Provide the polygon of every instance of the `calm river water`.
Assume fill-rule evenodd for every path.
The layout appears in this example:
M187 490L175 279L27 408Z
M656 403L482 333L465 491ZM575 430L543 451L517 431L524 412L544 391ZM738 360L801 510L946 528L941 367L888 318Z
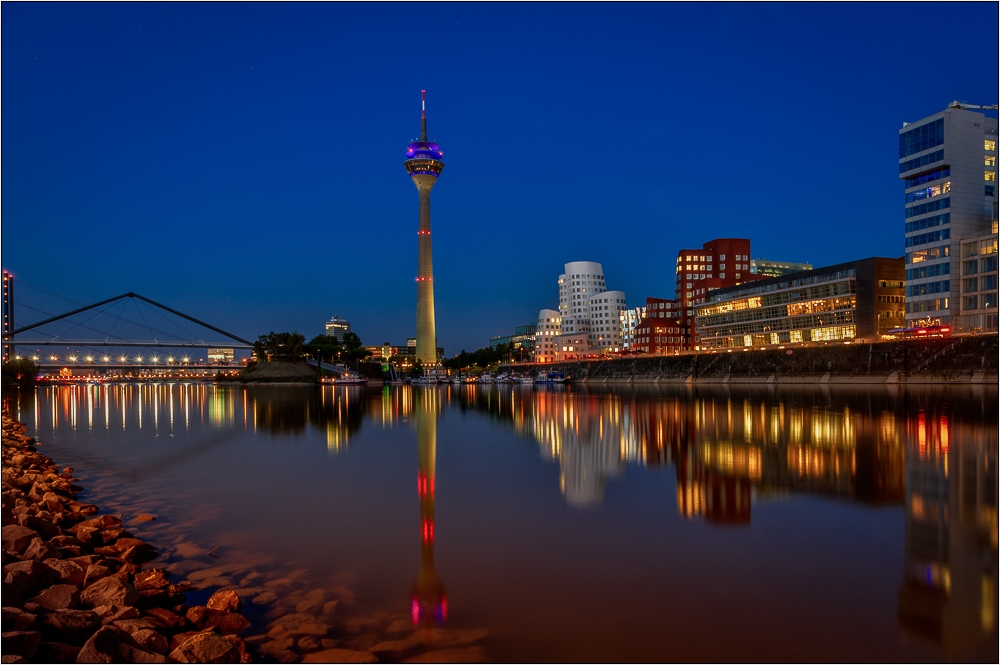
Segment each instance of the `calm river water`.
M42 387L5 395L9 406L58 464L73 466L89 501L128 519L149 511L159 519L130 529L159 547L171 571L204 587L241 586L257 633L294 603L301 611L332 612L353 626L357 648L385 637L365 632L378 621L438 621L446 628L486 629L485 654L494 661L878 661L997 660L997 494L998 396L996 387L829 389L808 386L749 389L520 387L248 388L189 383Z

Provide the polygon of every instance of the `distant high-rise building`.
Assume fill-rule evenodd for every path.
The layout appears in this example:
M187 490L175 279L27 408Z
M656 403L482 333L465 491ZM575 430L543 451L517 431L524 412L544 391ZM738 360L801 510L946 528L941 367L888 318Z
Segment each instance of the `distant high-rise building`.
M430 193L444 167L442 160L443 153L438 145L428 140L424 94L422 89L421 140L411 142L408 147L404 164L419 193L418 242L417 310L416 324L417 360L426 365L437 365L436 348L436 330L433 279L430 206Z
M750 273L754 275L759 275L763 278L768 277L778 277L814 269L813 265L808 263L800 263L780 261L774 261L766 259L751 259L750 264Z
M341 319L335 314L325 325L325 334L328 336L334 337L341 343L343 343L345 333L350 332L350 322Z
M998 331L998 223L994 218L991 233L962 240L961 249L961 265L962 273L960 311L957 327L962 330L972 332L990 332L994 333Z
M961 245L963 239L990 233L996 194L997 119L968 108L981 108L955 102L944 110L912 123L904 123L899 132L899 178L904 181L904 237L906 268L906 321L911 324L920 319L933 318L960 327Z
M564 264L565 273L559 276L559 310L562 334L572 334L574 340L579 340L581 334L586 336L586 352L606 353L620 351L622 347L620 313L627 308L624 291L607 291L602 267L600 263L585 261Z

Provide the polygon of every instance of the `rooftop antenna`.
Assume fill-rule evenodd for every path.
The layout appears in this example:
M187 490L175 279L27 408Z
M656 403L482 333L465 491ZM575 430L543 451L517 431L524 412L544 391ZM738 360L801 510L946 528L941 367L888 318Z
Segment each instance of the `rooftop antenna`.
M421 90L422 105L421 124L421 142L427 142L427 124L426 117L425 100L425 96L426 90Z

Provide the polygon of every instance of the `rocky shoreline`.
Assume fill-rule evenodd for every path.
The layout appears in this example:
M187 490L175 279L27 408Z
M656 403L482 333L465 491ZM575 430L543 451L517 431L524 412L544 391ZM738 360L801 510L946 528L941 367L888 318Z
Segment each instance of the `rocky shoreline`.
M97 506L76 500L81 490L70 468L59 469L50 458L37 452L38 441L27 435L27 428L3 413L3 467L3 662L205 662L210 663L269 662L485 662L484 647L472 645L487 636L487 631L415 627L407 613L360 612L349 588L314 588L304 570L267 570L269 562L259 556L233 551L221 559L182 536L160 543L166 533L151 514L140 515L123 523L122 516L101 514ZM158 548L127 532L154 528ZM203 604L190 604L192 598L206 598Z

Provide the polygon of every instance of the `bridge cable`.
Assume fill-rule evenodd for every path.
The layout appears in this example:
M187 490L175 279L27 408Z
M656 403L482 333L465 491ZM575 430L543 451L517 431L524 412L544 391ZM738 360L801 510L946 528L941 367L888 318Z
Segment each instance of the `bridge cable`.
M152 311L160 316L166 321L173 324L191 338L197 337L194 333L192 333L182 325L169 319L157 308L149 307ZM197 341L201 342L205 341L199 337Z
M49 312L33 307L24 303L15 303L19 306L49 316L54 316ZM82 323L77 326L100 334L107 334L103 331L89 326L83 325ZM30 346L33 341L39 341L37 340L25 340L23 341L18 341L17 346ZM124 338L117 338L124 340Z

